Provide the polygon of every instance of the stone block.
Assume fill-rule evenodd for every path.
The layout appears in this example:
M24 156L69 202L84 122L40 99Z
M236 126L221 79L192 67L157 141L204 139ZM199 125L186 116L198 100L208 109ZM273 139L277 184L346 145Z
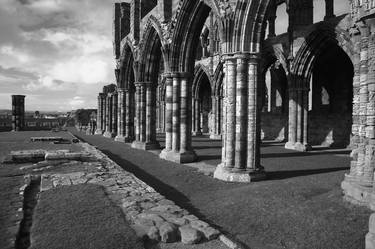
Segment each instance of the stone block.
M151 240L156 241L160 241L160 237L159 230L157 227L153 226L151 227L150 227L147 233L148 238Z
M177 242L178 240L178 236L177 227L173 224L168 222L164 222L159 228L160 235L161 237L161 241L166 243L170 243Z
M181 242L185 244L195 244L199 242L202 238L202 236L201 232L193 228L190 225L187 225L179 227L179 230L181 238Z

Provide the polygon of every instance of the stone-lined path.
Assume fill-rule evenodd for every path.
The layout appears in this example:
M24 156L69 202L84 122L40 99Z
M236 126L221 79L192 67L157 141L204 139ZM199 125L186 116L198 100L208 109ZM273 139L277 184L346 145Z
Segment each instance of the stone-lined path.
M77 135L98 148L125 169L133 173L166 197L205 221L216 226L221 230L230 234L250 248L322 248L353 249L364 248L364 237L368 230L368 219L370 212L366 209L349 204L343 201L340 186L344 173L348 171L349 159L347 151L333 151L317 150L310 153L302 153L286 150L277 144L269 143L263 145L262 152L262 164L268 173L268 180L249 184L228 183L216 180L198 172L193 168L162 160L152 153L131 149L129 145L121 143L99 136L87 136L74 131ZM211 160L211 165L220 160L220 141L213 142L204 138L194 138L193 143L198 156L204 156L199 147L211 153L205 159ZM215 144L214 148L210 148L211 144Z
M95 162L88 162L89 171L78 172L62 174L46 174L42 175L42 181L41 190L46 191L61 186L69 186L81 184L94 184L103 186L113 202L120 206L129 221L132 222L132 227L140 238L146 237L151 240L171 243L181 241L186 244L196 244L203 240L209 241L215 239L220 235L219 231L211 227L205 221L200 221L197 217L182 209L173 202L158 193L152 188L137 178L132 174L125 171L112 161L105 155L91 146L84 144L85 150L95 157Z
M220 233L205 222L176 205L130 173L123 170L105 155L90 145L84 144L57 146L49 143L31 142L29 137L30 133L2 133L0 137L13 141L13 145L9 147L3 147L0 153L1 159L7 163L0 166L0 184L2 191L0 195L0 210L1 232L0 248L13 248L21 227L27 234L22 235L22 241L28 245L15 248L27 248L31 238L31 248L55 248L59 246L66 248L98 248L141 248L138 237L146 238L145 248L166 249L227 249L225 245L217 239ZM37 184L33 189L35 196L23 195L29 184ZM100 219L108 215L108 220L115 219L113 223L117 224L116 231L110 230L114 227ZM71 234L62 227L71 224L75 234ZM68 204L76 198L69 195L69 190L72 196L82 196L77 200L80 204ZM97 202L84 208L93 197ZM91 232L100 237L90 241ZM185 245L181 243L172 243L181 241L187 244L205 242L195 245ZM84 192L89 190L93 191L87 193L91 198L86 200ZM96 207L103 206L106 213L102 213ZM21 208L26 206L24 198L28 199L26 212ZM155 243L155 241L173 242L168 244L160 243ZM78 212L86 213L78 216L71 211ZM91 222L95 222L95 228L90 226ZM74 220L81 219L80 225ZM27 220L28 225L21 225ZM87 233L81 230L84 226ZM87 216L91 213L96 217ZM121 221L124 216L127 221ZM72 239L65 240L66 236ZM15 150L21 148L27 150ZM115 207L108 203L114 203ZM32 210L28 207L32 204Z

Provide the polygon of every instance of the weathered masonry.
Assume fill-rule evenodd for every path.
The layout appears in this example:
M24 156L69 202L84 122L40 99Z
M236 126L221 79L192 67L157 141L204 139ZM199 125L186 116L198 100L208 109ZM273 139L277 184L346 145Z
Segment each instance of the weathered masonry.
M12 95L12 131L20 131L24 129L25 125L25 96L23 95Z
M135 148L150 150L159 149L156 133L165 133L166 143L159 157L181 163L192 162L197 158L191 143L193 136L204 133L215 139L222 139L222 163L218 165L214 177L227 181L249 182L263 179L266 175L260 164L260 144L262 139L284 141L286 148L301 151L309 151L314 144L329 147L349 147L353 150L351 168L342 184L346 199L375 209L375 197L373 193L375 157L375 0L348 0L348 13L337 17L334 12L334 0L325 0L325 19L314 24L313 0L247 0L133 0L129 3L115 3L114 8L114 53L117 64L115 71L117 81L115 86L108 86L98 97L98 108L97 133L129 143ZM285 33L276 34L278 7L285 5L288 27ZM368 237L368 245L375 240L370 230Z

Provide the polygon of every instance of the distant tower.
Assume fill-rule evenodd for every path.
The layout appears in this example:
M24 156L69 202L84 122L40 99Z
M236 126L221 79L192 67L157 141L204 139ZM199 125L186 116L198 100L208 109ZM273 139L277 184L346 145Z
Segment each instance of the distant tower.
M25 96L23 95L12 95L12 131L18 131L23 130L23 129L25 125L25 118L24 120L25 114Z

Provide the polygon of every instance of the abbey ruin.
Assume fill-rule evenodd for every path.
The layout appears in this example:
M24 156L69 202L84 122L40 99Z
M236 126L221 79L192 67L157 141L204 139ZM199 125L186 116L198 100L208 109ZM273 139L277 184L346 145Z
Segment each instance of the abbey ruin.
M350 8L347 14L336 16L334 12L334 0L325 0L325 16L323 21L313 23L313 0L261 0L243 1L221 0L180 0L133 0L114 4L114 17L113 24L116 84L105 87L98 97L97 133L131 144L134 149L155 150L160 148L156 133L165 133L165 145L160 154L160 158L180 163L194 162L196 156L192 143L192 137L204 133L215 139L222 139L222 155L221 164L217 166L214 177L223 181L248 182L265 179L266 172L260 163L260 144L262 139L284 141L285 148L298 151L308 151L315 145L337 148L352 148L350 171L345 176L342 186L346 200L375 209L375 199L373 195L375 156L375 0L350 0ZM277 7L285 3L288 19L288 32L276 35L275 28ZM375 236L370 232L367 240L375 242Z

